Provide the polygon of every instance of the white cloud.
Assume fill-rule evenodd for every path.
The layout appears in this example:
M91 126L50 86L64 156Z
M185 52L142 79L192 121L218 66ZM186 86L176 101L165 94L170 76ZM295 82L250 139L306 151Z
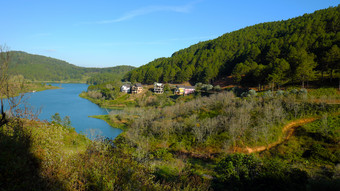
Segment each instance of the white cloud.
M153 45L167 45L175 42L182 41L191 42L192 40L194 44L196 40L197 41L204 41L216 38L218 37L214 35L209 35L211 36L199 36L187 37L173 38L169 39L165 39L150 41L136 41L118 42L106 42L94 44L88 45L90 44L85 45L88 46L109 47L116 46L128 46L126 47L134 46Z
M115 19L98 21L94 22L85 22L81 24L107 24L120 22L132 19L139 16L150 14L156 12L163 12L168 11L173 12L184 13L188 13L192 10L193 6L199 2L201 1L195 1L185 5L177 6L153 6L143 7L139 9L133 10L126 13L120 17L119 17Z

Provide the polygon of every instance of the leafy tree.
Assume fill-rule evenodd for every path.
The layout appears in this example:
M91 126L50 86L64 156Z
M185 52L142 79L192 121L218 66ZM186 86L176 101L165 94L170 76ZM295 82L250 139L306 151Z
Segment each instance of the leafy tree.
M58 113L56 113L52 116L51 117L52 122L54 122L58 124L62 124L62 120L60 114Z
M286 82L300 82L303 84L313 78L316 70L337 72L338 66L330 63L335 63L336 55L339 55L336 46L339 46L340 38L339 28L337 24L340 23L339 16L339 6L318 11L285 21L263 23L248 27L229 33L223 35L216 39L198 43L174 53L168 58L159 58L149 63L134 70L138 75L137 81L146 83L154 80L154 75L149 75L148 70L153 67L164 70L159 71L158 79L164 82L170 82L174 81L178 82L189 81L193 83L199 82L210 83L232 74L238 82L243 84L262 85L269 83L283 84ZM278 74L278 69L274 72L276 66L282 66L275 64L276 59L285 59L290 65L290 70L285 70L286 73L283 81L281 74ZM126 75L125 79L131 82L135 75Z
M313 61L315 57L314 54L309 54L304 50L303 49L296 52L296 65L295 76L302 84L302 88L304 88L304 85L306 81L308 81L307 82L315 77L315 72L313 69L316 67L317 63Z
M261 161L253 155L239 154L231 154L233 155L228 155L222 160L218 164L215 169L217 176L217 180L221 187L230 189L241 190L245 189L244 186L255 180L256 176L260 171L261 165Z
M151 84L155 82L158 82L160 74L158 73L156 68L152 66L153 67L150 67L146 74L146 81L145 81L147 84Z
M270 63L270 62L274 62L279 56L281 52L281 51L277 44L275 43L271 43L271 46L270 44L269 49L266 55L266 61Z
M250 68L246 65L242 63L238 63L233 70L232 75L238 83L240 83L242 79L242 76L246 74L248 71L249 73Z
M333 75L333 71L339 69L340 69L340 49L337 45L333 45L329 51L327 51L323 60L324 60L326 67L327 65L327 70L331 71L330 72L331 79L332 81Z
M272 67L273 67L273 69L272 73L268 75L269 81L273 83L278 85L278 87L282 86L286 81L287 83L287 74L290 69L290 66L288 62L284 59L275 59L275 60ZM274 88L274 85L273 86Z

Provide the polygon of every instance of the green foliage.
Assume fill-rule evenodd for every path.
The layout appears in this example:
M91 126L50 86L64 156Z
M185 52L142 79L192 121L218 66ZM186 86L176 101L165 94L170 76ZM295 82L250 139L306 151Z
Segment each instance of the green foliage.
M258 158L253 155L237 154L227 155L227 156L219 162L215 169L216 177L214 184L214 188L221 190L227 189L228 190L264 190L262 189L271 190L300 190L306 188L307 180L307 173L301 170L294 168L290 167L286 164L280 160L275 159L267 160L263 160Z
M180 150L186 147L201 149L201 153L208 152L203 149L212 146L217 151L236 146L241 147L252 145L266 145L279 139L282 135L282 126L286 121L302 117L314 115L319 115L326 112L335 112L339 110L338 105L328 105L311 103L301 100L298 95L278 96L271 92L267 93L268 95L261 97L251 96L240 99L234 97L233 93L230 92L210 95L210 97L201 97L185 102L178 101L176 104L159 109L164 95L154 99L148 104L159 108L142 108L131 114L127 110L127 115L136 115L141 116L133 121L126 136L132 139L137 144L145 145L145 138L153 137L156 142L168 145L177 145L172 148L176 151ZM138 139L133 135L139 134Z
M214 91L221 91L221 87L218 85L217 85L213 87Z
M320 135L319 139L325 139L324 141L337 143L338 142L340 141L340 115L332 117L333 116L330 116L324 115L321 119L309 124L305 125L303 128L308 132L312 133L316 135Z
M171 153L166 150L168 149L162 148L160 149L159 149L155 151L154 152L153 154L156 159L159 159L164 161L168 161L173 159L173 157Z
M309 95L312 96L316 98L328 97L337 98L339 99L340 97L336 88L329 88L321 87L323 88L313 89L309 91Z
M229 155L220 161L217 166L215 170L217 179L222 182L226 182L228 185L227 180L232 188L235 185L237 185L250 180L256 173L258 173L260 165L260 161L253 155L237 154L233 154L235 155Z
M58 113L56 113L52 116L51 117L52 123L58 124L64 126L65 128L69 128L71 127L71 123L70 118L69 116L65 116L64 119L61 119L60 114Z
M128 73L124 78L130 81L136 81L144 83L152 83L153 81L174 82L185 82L183 81L211 83L228 75L233 75L237 81L242 84L249 85L268 84L273 83L279 86L289 83L301 82L303 87L306 81L307 82L315 78L315 71L330 72L332 78L334 73L339 73L339 26L339 6L322 10L284 21L263 23L248 27L229 33L225 34L218 38L196 44L176 52L170 58L159 58Z
M87 95L91 98L95 99L114 100L119 97L120 89L120 88L122 84L120 81L111 81L109 82L102 83L95 85L90 85L88 88L88 90Z
M90 84L96 84L116 80L121 80L124 74L135 68L131 66L119 66L107 68L89 68L79 67L60 60L48 57L36 55L29 54L24 52L12 51L10 52L11 58L10 56L9 70L10 74L21 75L26 79L34 81L52 81L75 82L86 82ZM87 77L89 79L86 81Z
M100 72L91 76L86 82L88 84L92 84L94 85L101 84L114 81L120 81L127 72L128 72L135 68L131 66L116 66L116 67L104 69L101 70L104 70Z

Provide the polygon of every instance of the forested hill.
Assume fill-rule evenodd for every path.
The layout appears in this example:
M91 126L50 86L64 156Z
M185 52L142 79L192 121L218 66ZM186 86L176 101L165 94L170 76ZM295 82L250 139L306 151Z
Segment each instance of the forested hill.
M95 83L95 80L99 80L104 78L101 76L110 76L105 80L112 80L120 79L128 72L135 68L131 66L120 66L105 68L91 68L79 67L68 63L64 61L48 57L37 55L29 54L24 52L18 51L10 51L10 59L9 70L11 74L18 75L23 75L26 79L34 81L50 81L73 82L85 82L89 79L92 79L91 83Z
M254 84L266 84L273 83L281 85L287 82L303 82L312 79L315 75L315 71L322 73L328 72L329 75L339 70L340 44L340 5L284 21L263 23L241 29L240 30L225 34L213 40L202 42L176 52L170 58L160 58L153 61L130 72L125 77L125 79L134 82L153 83L154 81L171 82L183 82L185 81L210 83L227 76L233 74L239 82L251 82Z

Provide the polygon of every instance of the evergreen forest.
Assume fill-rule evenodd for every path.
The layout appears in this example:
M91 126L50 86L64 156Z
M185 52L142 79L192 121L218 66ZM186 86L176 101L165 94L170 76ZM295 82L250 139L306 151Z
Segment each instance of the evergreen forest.
M232 75L236 81L242 85L250 85L254 86L271 84L273 86L279 87L287 83L299 83L303 86L310 81L318 77L323 79L326 75L331 81L337 75L339 75L340 59L340 6L321 10L284 21L269 22L247 27L233 32L227 33L213 40L201 42L173 53L171 57L167 58L159 58L143 66L131 71L125 76L125 80L133 82L137 81L143 83L150 84L156 81L161 82L179 83L189 81L193 84L198 82L207 83L212 83Z
M108 81L120 80L124 74L135 68L131 66L120 66L105 68L91 68L79 67L68 63L64 61L48 57L38 55L34 55L23 52L17 51L11 51L10 54L9 72L13 75L22 75L25 79L33 81L43 81L78 82L86 82L90 84L94 84L101 83Z

